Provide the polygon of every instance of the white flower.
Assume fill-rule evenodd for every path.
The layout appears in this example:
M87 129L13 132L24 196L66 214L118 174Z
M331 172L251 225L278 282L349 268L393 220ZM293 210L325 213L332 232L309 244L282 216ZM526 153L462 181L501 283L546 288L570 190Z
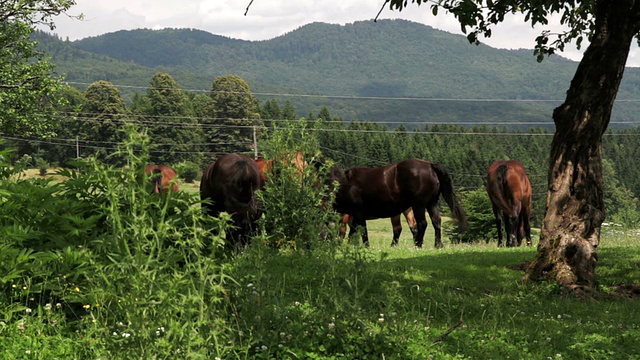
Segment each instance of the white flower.
M127 338L131 336L131 334L129 333L124 333L123 332L122 337Z
M45 304L45 308L48 312L49 311L52 309L52 305L50 303L46 303L48 304Z
M26 308L25 311L28 315L29 314L32 312L32 309L30 308Z

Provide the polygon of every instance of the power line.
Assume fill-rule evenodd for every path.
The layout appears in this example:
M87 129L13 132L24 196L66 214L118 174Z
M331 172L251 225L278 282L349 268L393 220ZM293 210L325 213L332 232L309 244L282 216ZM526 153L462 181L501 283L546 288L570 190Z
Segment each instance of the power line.
M339 95L321 94L280 93L272 93L225 91L226 90L214 91L203 89L187 89L179 87L175 88L165 87L152 87L146 86L124 85L109 83L113 86L117 88L162 90L209 93L251 94L257 96L291 97L312 98L346 99L363 100L390 100L413 101L430 101L453 102L505 102L509 103L514 102L532 103L536 102L551 103L564 102L564 99L522 99L500 98L450 98L440 97L436 98L424 97L414 97L408 96L400 97L378 96ZM89 86L94 83L89 83L69 81L63 82L68 85L78 85ZM640 99L616 99L615 102L640 102Z

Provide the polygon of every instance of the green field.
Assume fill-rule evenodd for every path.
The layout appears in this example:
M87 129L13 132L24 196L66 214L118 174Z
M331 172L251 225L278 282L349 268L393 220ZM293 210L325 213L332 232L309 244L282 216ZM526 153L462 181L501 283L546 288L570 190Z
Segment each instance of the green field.
M217 250L208 253L206 243L223 241L208 231L224 225L224 221L199 215L197 184L182 184L183 192L171 198L153 196L134 180L135 174L99 168L79 175L70 173L46 183L36 175L31 181L3 181L0 194L5 199L0 214L0 267L0 352L6 359L481 359L636 359L640 357L640 301L622 285L635 285L640 277L640 249L637 232L604 227L599 252L596 292L587 298L565 293L554 283L524 283L522 266L535 257L535 247L497 248L495 243L452 244L445 236L443 250L433 248L433 229L430 223L422 250L414 247L406 224L398 247L389 247L392 235L389 219L368 221L371 248L362 247L359 239L326 241L291 239L293 245L275 250L268 233L256 238L244 253L230 257ZM538 231L534 231L534 246L538 241Z

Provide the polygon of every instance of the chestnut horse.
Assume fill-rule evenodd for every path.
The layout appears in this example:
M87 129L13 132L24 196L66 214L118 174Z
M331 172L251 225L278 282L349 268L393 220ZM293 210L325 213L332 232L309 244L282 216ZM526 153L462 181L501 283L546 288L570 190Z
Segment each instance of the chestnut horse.
M279 158L284 166L290 165L294 167L298 175L302 176L304 169L308 164L304 159L303 150L298 150L290 154L280 156ZM262 187L266 184L268 174L271 174L274 170L274 159L267 160L262 158L258 158L260 159L255 160L257 164L260 171L260 175Z
M256 229L256 222L261 215L255 192L261 185L260 172L258 166L254 160L247 155L231 153L221 156L207 168L203 174L200 186L200 196L203 201L202 205L208 215L217 217L223 212L230 213L233 227L226 230L226 245L228 249L241 250L249 244L251 235Z
M149 178L149 183L153 185L152 193L168 193L169 191L178 192L179 189L177 181L177 175L174 169L166 165L160 164L149 164L145 166L145 173Z
M369 243L365 220L393 217L412 207L417 224L417 230L414 239L415 246L421 249L427 225L425 210L429 213L435 232L435 248L442 248L441 235L441 221L438 200L441 195L450 207L453 216L464 230L467 226L466 216L454 193L451 178L447 171L440 164L433 164L420 159L413 158L396 163L381 167L367 168L362 167L349 169L344 174L344 178L340 179L340 186L336 194L334 208L338 213L347 214L353 217L350 235L354 234L356 227L363 226L363 242L367 247Z
M397 245L402 231L402 227L400 214L391 217L391 221L393 233L393 238L391 246ZM412 233L414 237L417 232L417 224L413 212L414 211L410 208L402 212ZM339 235L342 240L346 234L346 230L347 224L352 227L352 218L347 214L343 215L340 221L340 230Z
M498 247L503 246L502 239L502 224L503 220L506 234L506 247L521 246L522 238L526 237L527 245L531 246L531 239L530 218L532 191L530 182L526 174L523 164L515 160L509 161L495 161L489 168L488 172L486 189L492 204L493 211L496 219L496 223L498 234ZM512 234L515 234L515 241L512 241Z

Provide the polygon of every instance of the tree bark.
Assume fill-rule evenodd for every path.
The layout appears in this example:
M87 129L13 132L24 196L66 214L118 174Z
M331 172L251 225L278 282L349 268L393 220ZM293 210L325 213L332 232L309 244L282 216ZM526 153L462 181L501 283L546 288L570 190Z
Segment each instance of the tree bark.
M548 189L546 210L536 257L528 269L525 279L531 280L553 279L563 287L592 289L595 284L595 271L598 259L597 251L600 240L600 229L605 216L602 164L602 137L608 126L613 105L622 77L631 44L638 31L640 5L635 0L609 1L597 1L595 12L595 30L589 46L586 50L570 85L565 102L554 111L553 116L556 127L551 149L548 177Z

